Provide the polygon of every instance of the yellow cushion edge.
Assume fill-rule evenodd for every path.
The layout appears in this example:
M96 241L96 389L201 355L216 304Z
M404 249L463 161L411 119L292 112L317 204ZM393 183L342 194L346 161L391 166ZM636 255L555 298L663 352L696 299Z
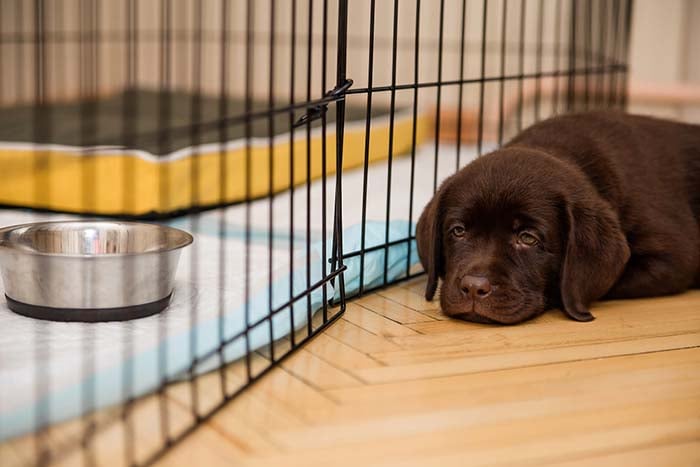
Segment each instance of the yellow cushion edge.
M296 131L293 146L283 137L275 138L271 154L267 142L246 147L238 143L222 145L222 150L200 152L161 163L127 154L99 153L81 155L74 151L0 148L0 204L4 205L80 213L139 216L154 213L167 213L199 206L226 204L268 196L323 176L323 141L319 130L312 134L308 148L304 130ZM345 134L343 166L345 170L362 166L365 158L365 125L347 125ZM370 131L369 160L374 163L388 158L389 126L387 118L386 124L374 126ZM413 117L396 118L394 125L394 157L409 152L413 143ZM328 132L325 148L327 176L336 173L336 132ZM432 118L426 115L419 115L416 122L416 146L431 136ZM246 184L248 160L250 163L250 186ZM289 170L293 159L293 174Z

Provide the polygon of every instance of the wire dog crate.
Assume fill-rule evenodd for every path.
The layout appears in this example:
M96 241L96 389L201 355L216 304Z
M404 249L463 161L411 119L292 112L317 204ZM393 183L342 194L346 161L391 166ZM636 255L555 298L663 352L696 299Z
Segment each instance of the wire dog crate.
M0 311L0 460L3 465L105 464L150 465L233 398L342 315L347 298L420 274L414 239L415 221L441 180L480 155L495 148L529 124L555 114L589 109L625 107L632 0L154 0L0 0L0 225L79 216L145 220L187 229L196 237L180 265L170 309L150 318L114 323L57 323L16 316L4 307Z

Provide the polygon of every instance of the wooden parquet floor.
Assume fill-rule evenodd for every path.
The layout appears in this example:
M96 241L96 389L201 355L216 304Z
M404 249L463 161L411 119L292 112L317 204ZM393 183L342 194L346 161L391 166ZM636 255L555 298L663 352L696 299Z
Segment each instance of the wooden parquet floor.
M599 303L592 309L597 319L590 323L575 323L556 310L519 326L482 325L445 319L435 302L427 303L422 296L425 281L422 277L350 302L344 317L229 404L158 461L158 466L406 466L554 465L577 466L700 466L700 290L673 297ZM179 412L185 424L190 404L188 392L174 390L167 395L176 425ZM156 439L157 416L138 420L137 446L147 449L149 437ZM218 397L217 373L201 377L198 396L205 402L209 391L213 402ZM107 441L93 448L115 451L114 457L101 457L105 464L118 463L119 443ZM5 448L8 456L21 456L21 445Z

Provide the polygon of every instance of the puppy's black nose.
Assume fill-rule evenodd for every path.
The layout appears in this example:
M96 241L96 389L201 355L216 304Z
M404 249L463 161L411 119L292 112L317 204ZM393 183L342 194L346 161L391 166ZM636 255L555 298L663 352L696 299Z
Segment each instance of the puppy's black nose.
M465 275L461 280L460 285L463 293L467 296L471 297L473 300L486 298L492 292L492 287L488 279L484 277L477 276Z

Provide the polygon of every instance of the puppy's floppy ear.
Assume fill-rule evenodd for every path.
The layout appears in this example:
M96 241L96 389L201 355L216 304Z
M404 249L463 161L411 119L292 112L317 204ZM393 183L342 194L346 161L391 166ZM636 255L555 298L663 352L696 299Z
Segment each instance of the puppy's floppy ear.
M428 277L425 294L426 300L432 300L437 289L438 282L438 278L443 275L443 264L442 243L441 222L439 206L440 202L440 191L438 191L423 211L418 221L416 237L419 257Z
M616 214L606 202L596 196L595 200L586 198L576 202L567 202L565 208L568 227L568 237L562 263L560 288L563 307L568 316L578 321L590 321L595 318L588 310L588 306L609 291L621 274L630 256L630 250Z

